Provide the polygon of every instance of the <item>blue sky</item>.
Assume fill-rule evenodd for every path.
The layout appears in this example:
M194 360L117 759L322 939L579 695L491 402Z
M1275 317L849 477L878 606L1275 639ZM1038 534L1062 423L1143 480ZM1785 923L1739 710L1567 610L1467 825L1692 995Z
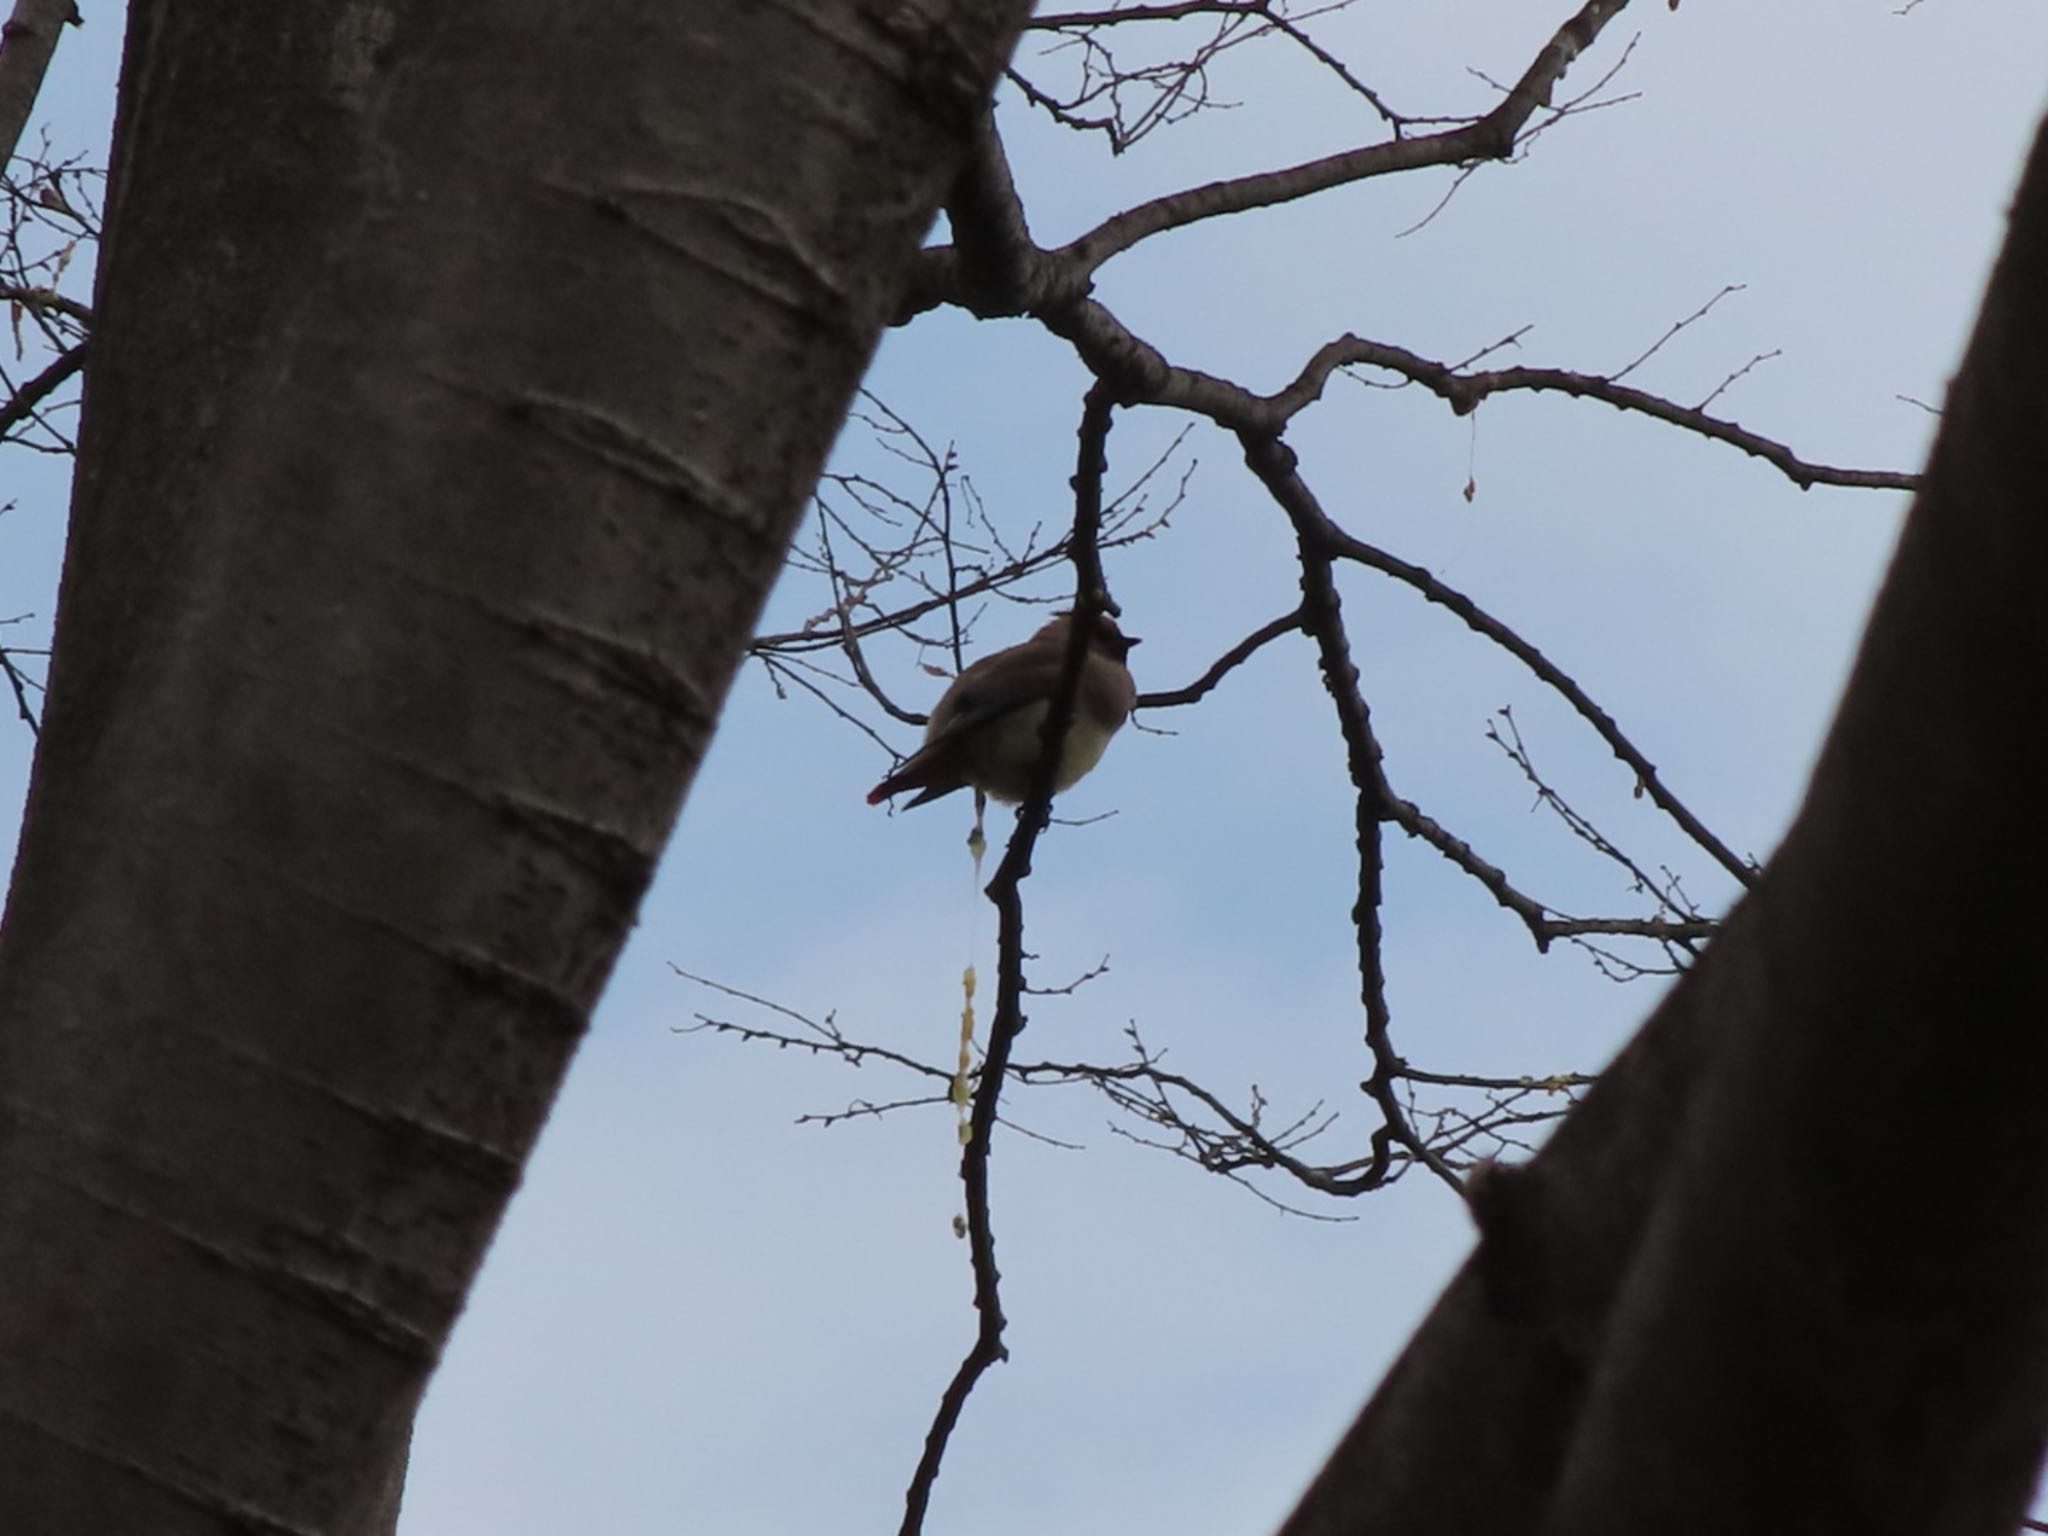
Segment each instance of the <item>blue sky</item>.
M952 802L893 818L860 802L886 761L871 743L751 670L741 677L642 920L425 1407L403 1529L409 1534L891 1529L936 1396L972 1335L950 1119L940 1110L820 1130L792 1120L910 1085L677 1030L697 1011L737 1011L672 974L675 963L937 1060L951 1053L961 965L990 946ZM1176 360L1272 389L1321 341L1346 329L1453 360L1528 325L1515 361L1611 371L1729 283L1746 284L1631 379L1688 402L1774 348L1716 407L1816 460L1913 468L1932 422L1899 394L1937 402L1964 336L2047 81L2048 11L2022 0L1814 0L1631 7L1572 79L1586 82L1641 31L1617 89L1639 99L1560 124L1517 166L1483 168L1425 230L1397 239L1444 191L1447 173L1390 179L1160 239L1104 268L1099 296ZM1096 1101L1032 1094L1016 1118L1085 1152L1007 1137L995 1148L996 1226L1013 1350L972 1401L933 1503L932 1531L1154 1528L1238 1536L1276 1522L1466 1249L1467 1224L1448 1192L1417 1179L1356 1205L1347 1224L1309 1223L1109 1133ZM1346 525L1459 585L1542 645L1622 721L1679 792L1740 850L1767 854L1790 816L1898 522L1898 495L1795 488L1755 460L1593 403L1501 397L1461 420L1430 398L1336 384L1291 435L1310 481ZM1278 1107L1327 1100L1359 1139L1370 1130L1349 935L1349 815L1338 744L1306 645L1282 642L1157 736L1127 731L1062 810L1114 818L1051 833L1027 893L1040 976L1059 982L1109 955L1110 972L1072 997L1037 999L1022 1050L1033 1057L1112 1056L1126 1021L1233 1099L1255 1082ZM1404 590L1355 573L1343 587L1393 783L1559 907L1614 908L1626 892L1543 814L1482 732L1503 703L1568 791L1716 899L1727 886L1629 798L1626 773L1526 676ZM1389 982L1402 1049L1421 1066L1525 1073L1597 1066L1655 999L1564 952L1538 959L1516 923L1426 851L1394 838L1389 857ZM885 340L870 386L935 441L954 443L993 515L1008 529L1064 519L1081 374L1060 343L1029 325L934 315ZM1010 148L1038 238L1054 244L1141 196L1370 139L1374 124L1274 51L1227 60L1218 93L1242 101L1115 159L1012 108ZM1112 559L1141 687L1174 687L1295 596L1284 527L1219 433L1196 430L1189 495L1168 535ZM1327 34L1411 112L1481 109L1488 94L1467 67L1512 76L1569 5L1379 4ZM64 494L53 465L14 454L4 473L0 614L50 611ZM61 50L47 116L60 147L99 143L110 106L119 17L96 8ZM1111 441L1118 482L1180 425L1159 412L1123 419ZM10 838L31 743L0 729L0 780ZM877 653L893 688L920 708L938 691L905 651ZM774 599L771 629L823 607L818 588L792 577ZM996 611L986 642L1020 639L1031 619Z

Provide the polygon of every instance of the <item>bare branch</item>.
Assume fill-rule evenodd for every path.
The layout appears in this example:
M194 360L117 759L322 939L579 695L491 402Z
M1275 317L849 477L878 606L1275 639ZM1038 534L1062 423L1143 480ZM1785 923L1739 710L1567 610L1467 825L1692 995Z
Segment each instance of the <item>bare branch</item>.
M62 315L83 325L89 325L93 319L90 306L67 297L50 288L0 282L0 301L19 304L32 310L47 310Z
M1247 462L1295 528L1301 574L1303 627L1316 640L1323 679L1336 710L1355 799L1355 837L1358 855L1358 895L1352 911L1367 1042L1375 1068L1365 1087L1381 1110L1385 1129L1432 1172L1462 1194L1464 1182L1414 1128L1395 1089L1400 1062L1391 1041L1391 1012L1386 997L1381 916L1383 856L1380 828L1391 798L1381 769L1381 754L1345 629L1332 565L1338 555L1329 535L1334 531L1298 471L1294 454L1276 438L1242 434ZM1375 1174L1385 1176L1386 1142L1379 1142Z
M1036 841L1049 822L1054 780L1064 739L1071 725L1095 615L1114 609L1104 581L1097 541L1101 527L1104 448L1115 404L1111 393L1098 384L1089 391L1083 412L1074 485L1075 511L1068 549L1076 571L1072 629L1060 676L1042 727L1043 747L1015 828L987 891L998 912L998 968L996 1001L987 1049L973 1096L961 1166L977 1326L976 1339L944 1391L909 1486L899 1536L918 1536L949 1440L966 1401L983 1374L1006 1353L988 1190L988 1157L1012 1050L1026 1023L1021 1003L1025 995L1022 884L1029 874Z
M28 695L30 690L39 686L20 670L14 659L15 652L0 645L0 675L4 675L15 701L19 718L27 725L33 735L40 736L39 721L30 703Z
M1221 656L1195 681L1179 689L1158 691L1140 695L1136 704L1137 709L1161 709L1192 704L1207 694L1230 672L1281 635L1301 630L1303 626L1303 611L1298 607L1289 613L1270 621L1235 644Z
M1718 925L1705 918L1579 918L1557 913L1514 887L1505 873L1411 802L1388 793L1388 819L1434 849L1481 884L1505 908L1524 921L1539 952L1546 952L1553 940L1594 934L1637 937L1664 942L1705 940Z
M1092 298L1040 317L1048 327L1070 341L1097 376L1118 378L1127 402L1175 406L1194 411L1233 431L1277 432L1321 395L1330 375L1342 367L1364 364L1399 374L1444 398L1458 415L1469 414L1488 395L1519 390L1560 393L1592 399L1658 419L1737 448L1774 466L1804 490L1820 484L1859 488L1913 490L1919 477L1902 472L1847 469L1803 460L1786 445L1704 412L1598 376L1556 369L1522 367L1468 374L1401 348L1347 334L1321 346L1291 383L1268 396L1199 370L1173 365L1155 348L1128 330L1108 309Z
M24 421L34 419L43 402L84 366L88 342L81 341L61 354L38 374L21 385L10 399L0 406L0 438L12 431Z
M1122 22L1173 21L1208 15L1269 15L1269 0L1171 0L1167 3L1121 5L1109 10L1089 11L1049 12L1037 14L1027 23L1026 32L1091 28Z
M1494 111L1467 125L1418 139L1398 138L1283 169L1217 182L1160 197L1114 216L1055 253L1086 274L1151 235L1211 218L1295 200L1338 185L1426 166L1505 158L1530 115L1545 104L1575 58L1590 45L1627 0L1591 0L1556 32Z
M1384 368L1420 384L1447 401L1458 414L1467 414L1489 395L1518 390L1559 393L1602 401L1617 408L1644 414L1728 444L1771 464L1803 490L1819 484L1849 487L1911 491L1917 488L1919 476L1902 472L1857 470L1806 462L1785 445L1727 421L1600 376L1553 369L1518 367L1482 373L1463 374L1398 347L1347 337L1334 344L1347 354L1342 361Z
M1694 406L1694 410L1703 412L1709 404L1759 365L1783 355L1781 349L1773 349L1754 356L1739 368L1733 371Z
M1733 294L1744 291L1746 284L1727 284L1691 314L1673 324L1654 343L1621 369L1606 377L1608 383L1617 383L1653 357L1684 330L1703 318L1724 299Z
M1353 1199L1394 1182L1419 1160L1384 1129L1373 1136L1370 1155L1329 1163L1310 1163L1297 1152L1335 1128L1337 1116L1316 1102L1276 1128L1268 1126L1268 1101L1255 1085L1241 1111L1186 1074L1168 1070L1131 1024L1126 1027L1132 1057L1123 1063L1009 1062L1007 1080L1025 1088L1084 1087L1102 1095L1117 1111L1158 1134L1148 1134L1111 1122L1113 1135L1167 1153L1228 1179L1275 1209L1320 1220L1344 1219L1282 1201L1246 1176L1259 1170L1282 1174L1306 1190L1334 1199ZM1579 1074L1501 1077L1429 1072L1397 1060L1393 1074L1398 1084L1440 1087L1484 1096L1476 1113L1453 1105L1424 1109L1403 1086L1402 1108L1424 1141L1448 1162L1482 1139L1504 1148L1523 1146L1514 1132L1556 1118L1561 1105L1524 1109L1530 1099L1566 1096L1592 1081ZM820 1021L774 1001L679 970L678 975L795 1022L796 1031L743 1024L698 1014L695 1024L677 1027L676 1033L710 1032L753 1043L836 1057L856 1067L875 1062L901 1067L933 1083L950 1085L951 1072L896 1051L849 1039L830 1015ZM885 1100L854 1099L843 1110L803 1113L795 1123L825 1127L907 1110L945 1107L950 1093L935 1092ZM997 1123L1057 1147L1073 1145L1031 1131L1000 1113Z
M1744 886L1754 883L1755 867L1735 854L1667 788L1656 769L1584 689L1537 648L1472 601L1425 570L1351 536L1331 524L1329 536L1339 555L1394 577L1459 617L1466 625L1507 650L1567 701L1634 773L1642 792Z
M860 731L886 752L890 751L888 745L870 725L831 697L825 690L810 678L803 676L799 669L815 669L815 665L802 659L776 655L771 652L758 655L776 688L778 698L783 696L781 684L786 680L808 692L834 714ZM878 687L870 687L871 695L897 714ZM911 716L911 723L923 723L920 719Z
M1621 867L1631 878L1637 890L1652 894L1666 910L1677 911L1687 921L1699 917L1676 889L1675 879L1660 884L1574 807L1538 773L1508 707L1496 711L1498 719L1505 724L1508 734L1505 738L1491 721L1486 735L1510 757L1536 791L1539 803L1551 809L1579 839L1599 854Z

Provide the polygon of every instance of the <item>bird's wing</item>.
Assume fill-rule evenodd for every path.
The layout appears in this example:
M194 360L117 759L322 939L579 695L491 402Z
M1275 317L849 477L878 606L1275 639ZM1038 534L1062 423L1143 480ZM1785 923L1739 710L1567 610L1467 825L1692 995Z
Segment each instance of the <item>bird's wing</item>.
M1045 647L1046 655L1001 654L984 658L963 671L935 709L927 733L927 744L972 732L990 721L1021 706L1047 700L1057 687L1063 656L1061 647ZM989 669L989 662L1003 661L1001 669Z

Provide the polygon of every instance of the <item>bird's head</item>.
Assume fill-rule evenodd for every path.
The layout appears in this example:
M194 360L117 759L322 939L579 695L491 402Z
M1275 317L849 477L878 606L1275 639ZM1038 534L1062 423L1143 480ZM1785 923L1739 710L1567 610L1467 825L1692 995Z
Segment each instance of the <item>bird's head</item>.
M1126 657L1130 649L1141 642L1140 637L1126 636L1109 613L1099 613L1094 616L1090 647L1120 662ZM1058 615L1041 628L1034 639L1051 640L1064 644L1074 621L1070 611Z

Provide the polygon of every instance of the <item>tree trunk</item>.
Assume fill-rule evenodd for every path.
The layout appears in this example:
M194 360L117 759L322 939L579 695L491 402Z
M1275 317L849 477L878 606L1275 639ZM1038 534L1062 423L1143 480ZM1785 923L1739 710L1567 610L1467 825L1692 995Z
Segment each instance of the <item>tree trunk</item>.
M80 19L72 0L16 0L8 19L0 29L0 169L14 156L58 44L63 27Z
M2048 1149L2040 1130L2048 1083L2048 971L2043 970L2040 866L2048 839L2031 718L2048 685L2041 616L2048 541L2048 130L2021 184L2008 238L1910 520L1800 816L1755 891L1595 1092L1527 1171L1502 1174L1479 1192L1482 1244L1284 1528L1285 1536L1379 1533L1895 1532L1926 1536L2004 1536L2018 1525L2048 1436Z
M1026 7L957 0L649 0L609 6L318 0L254 11L226 0L141 0L133 7L50 697L0 952L0 1530L25 1533L371 1530L407 1421L625 934L812 480Z

